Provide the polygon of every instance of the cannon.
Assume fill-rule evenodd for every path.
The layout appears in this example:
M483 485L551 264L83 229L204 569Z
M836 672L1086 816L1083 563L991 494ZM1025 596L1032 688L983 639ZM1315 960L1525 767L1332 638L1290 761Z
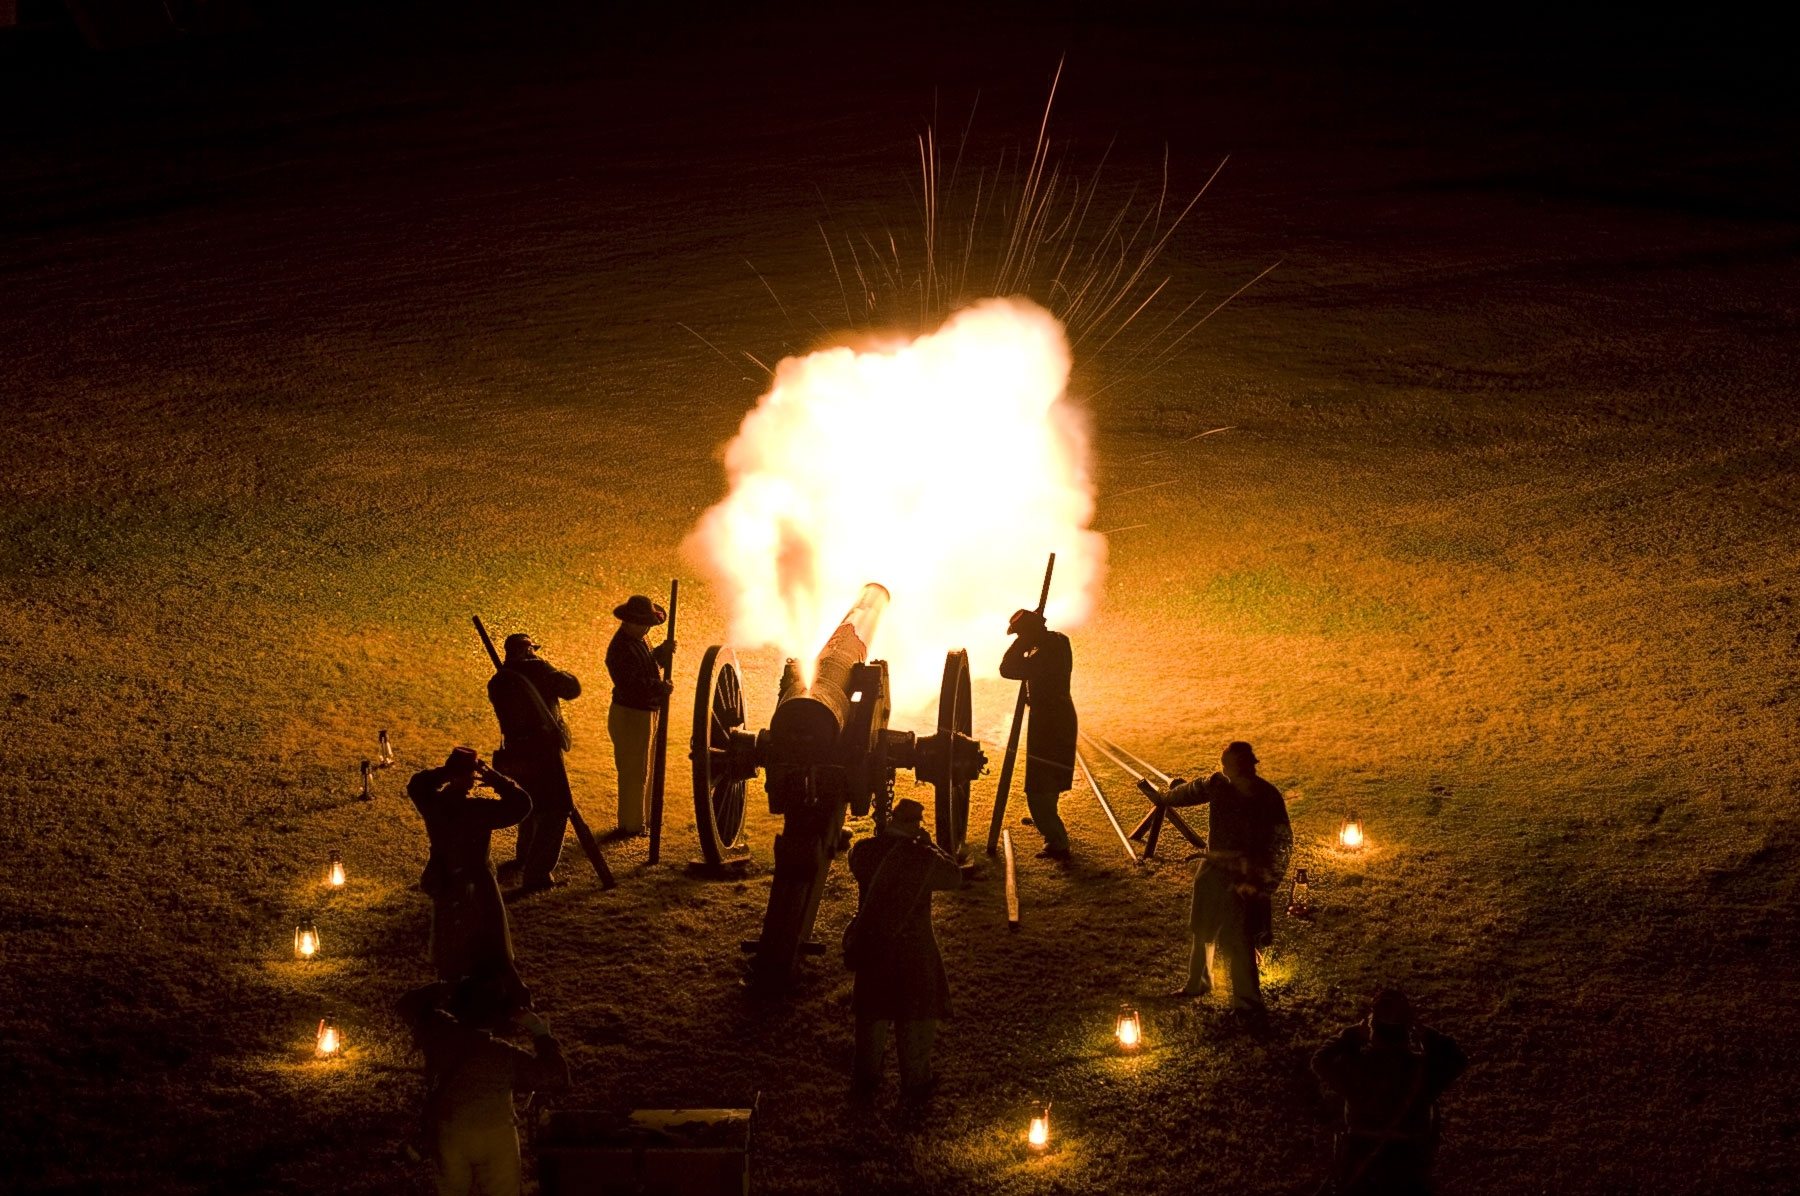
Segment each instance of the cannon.
M784 819L774 844L775 874L759 940L744 946L754 954L754 977L764 984L784 984L809 939L832 858L848 843L843 831L847 810L884 826L893 801L896 772L904 767L935 789L933 835L940 848L960 857L967 829L970 785L987 761L973 734L967 652L949 651L943 668L936 732L920 735L888 729L891 706L886 661L866 661L867 647L890 595L883 585L869 583L818 654L810 684L795 659L787 660L768 729L748 731L742 672L730 647L716 644L704 653L697 683L690 750L697 826L705 862L715 866L743 852L747 784L761 769L770 812Z

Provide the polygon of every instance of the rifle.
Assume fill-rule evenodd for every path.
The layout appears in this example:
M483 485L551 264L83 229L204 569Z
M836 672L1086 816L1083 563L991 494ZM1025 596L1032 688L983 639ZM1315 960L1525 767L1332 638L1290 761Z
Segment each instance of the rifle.
M597 841L588 825L571 799L569 818L581 848L591 864L603 889L610 890L617 886L616 879L600 851ZM472 622L497 673L502 669L502 662L488 632L479 616L472 616Z
M652 865L659 864L668 743L669 694L665 693L661 701L658 718L658 737L654 753L653 775L649 819L649 838L647 862ZM678 604L678 579L672 579L665 641L672 644L675 639ZM665 681L673 681L673 649L671 649L664 674Z
M986 849L989 856L994 856L998 849L1025 714L1026 700L1026 682L1021 682L997 788ZM1055 562L1055 553L1050 553L1036 612L1041 616L1045 609Z

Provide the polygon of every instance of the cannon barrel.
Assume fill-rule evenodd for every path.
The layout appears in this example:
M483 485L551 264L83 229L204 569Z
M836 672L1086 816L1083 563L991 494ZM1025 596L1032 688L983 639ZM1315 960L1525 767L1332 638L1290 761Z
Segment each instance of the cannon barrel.
M852 705L860 699L851 680L852 672L866 661L868 645L890 597L886 587L869 582L818 654L810 686L806 684L795 661L789 661L782 680L779 702L770 722L769 737L772 764L804 767L838 763L841 755L839 740L851 720Z

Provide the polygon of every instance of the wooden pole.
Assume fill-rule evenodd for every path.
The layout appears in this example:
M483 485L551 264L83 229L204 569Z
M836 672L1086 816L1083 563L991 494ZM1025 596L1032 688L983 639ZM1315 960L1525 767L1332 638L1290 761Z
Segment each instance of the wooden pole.
M1000 839L1026 710L1026 684L1021 682L997 788L986 848L988 856L995 855ZM1049 556L1038 605L1036 611L1041 616L1045 609L1056 557L1053 552Z
M1005 897L1009 930L1018 930L1021 924L1014 858L1014 850L1009 830L1002 830L1005 870Z
M655 865L659 863L668 747L668 729L670 697L666 692L661 701L658 717L658 738L655 746L649 827L648 864ZM665 642L675 642L678 607L679 579L672 579ZM665 682L673 682L673 648L671 648L664 678Z
M1084 755L1078 752L1077 761L1087 783L1124 848L1129 859L1136 865L1141 862L1138 858L1129 838L1123 830L1104 794L1094 777Z

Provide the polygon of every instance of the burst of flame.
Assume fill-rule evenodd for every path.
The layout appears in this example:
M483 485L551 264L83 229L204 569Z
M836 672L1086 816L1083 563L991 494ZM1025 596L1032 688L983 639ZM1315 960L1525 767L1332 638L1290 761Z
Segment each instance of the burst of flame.
M720 583L730 603L732 640L741 646L775 645L807 667L865 581L879 581L893 593L869 654L889 661L897 713L924 712L934 702L945 651L968 647L974 674L995 676L1007 618L1014 609L1034 605L1048 552L1058 553L1047 620L1063 630L1081 623L1095 606L1105 559L1105 540L1087 528L1094 506L1085 429L1064 398L1071 358L1063 328L1053 316L1025 299L990 299L958 312L933 333L868 349L831 348L786 360L724 454L731 493L702 517L689 546Z

